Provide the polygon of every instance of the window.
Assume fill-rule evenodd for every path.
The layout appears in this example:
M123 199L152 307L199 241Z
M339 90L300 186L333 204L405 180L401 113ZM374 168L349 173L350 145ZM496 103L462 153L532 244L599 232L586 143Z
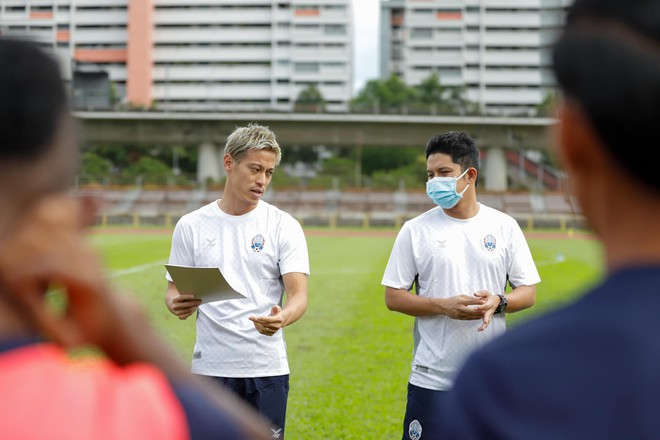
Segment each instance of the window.
M414 28L411 32L411 38L414 39L431 39L433 36L433 30L430 28Z
M324 33L327 35L346 35L346 26L344 25L325 25L324 29Z
M318 73L319 71L319 63L305 62L301 62L303 63L295 63L295 72L300 73Z

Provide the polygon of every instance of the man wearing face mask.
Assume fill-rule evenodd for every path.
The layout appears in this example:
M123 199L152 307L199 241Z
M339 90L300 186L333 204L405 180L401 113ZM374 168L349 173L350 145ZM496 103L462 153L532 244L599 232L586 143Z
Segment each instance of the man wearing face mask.
M472 139L463 132L449 132L430 138L426 147L428 183L427 194L438 206L405 223L398 235L383 277L386 304L389 309L415 317L413 361L408 386L408 397L402 439L437 438L440 404L445 392L451 388L454 377L467 355L484 343L503 333L506 326L505 314L523 310L535 304L536 286L540 279L525 238L518 224L512 217L479 203L476 194L479 153ZM505 296L507 281L512 288ZM416 294L410 293L414 285Z

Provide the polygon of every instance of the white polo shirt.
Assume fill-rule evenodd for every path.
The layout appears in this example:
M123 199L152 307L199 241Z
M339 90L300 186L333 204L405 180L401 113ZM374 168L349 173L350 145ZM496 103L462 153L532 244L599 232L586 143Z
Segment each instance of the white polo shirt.
M414 280L418 276L419 296L435 298L446 298L462 294L470 295L480 290L486 290L493 294L505 294L507 275L514 286L532 285L541 281L524 236L516 221L506 214L480 204L480 209L474 217L464 220L450 217L439 206L405 223L397 237L382 280L383 285L398 289L411 290ZM475 348L505 332L506 322L504 314L494 315L486 331L477 332L482 320L465 321L453 319L443 315L415 318L413 359L410 384L433 390L448 390L451 386L455 375L465 359Z
M175 227L169 263L197 267L218 267L229 283L239 291L247 295L247 299L239 299L202 304L198 310L196 326L197 332L192 363L192 373L212 376L237 378L274 376L288 374L289 369L282 329L271 337L260 334L248 316L268 316L274 304L282 305L284 287L281 275L294 272L309 274L309 261L305 237L301 226L292 216L261 200L255 209L241 216L228 215L221 210L216 201L182 217ZM166 278L171 282L171 277L166 273Z

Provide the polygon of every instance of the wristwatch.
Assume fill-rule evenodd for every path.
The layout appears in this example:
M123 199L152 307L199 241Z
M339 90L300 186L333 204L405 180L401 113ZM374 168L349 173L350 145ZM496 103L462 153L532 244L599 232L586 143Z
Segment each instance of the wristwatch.
M497 294L498 297L499 295L500 301L500 302L494 313L496 314L500 314L505 312L507 307L508 302L505 296L501 294Z

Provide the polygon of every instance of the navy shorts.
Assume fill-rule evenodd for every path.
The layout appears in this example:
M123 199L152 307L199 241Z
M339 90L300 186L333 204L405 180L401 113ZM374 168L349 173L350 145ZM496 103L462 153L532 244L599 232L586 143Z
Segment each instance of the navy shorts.
M251 378L234 378L212 377L218 382L233 392L257 410L262 415L272 423L275 427L272 431L272 439L284 439L285 419L289 388L289 375L278 376Z
M440 428L439 417L441 409L442 401L447 392L427 389L416 386L408 383L408 396L403 428L403 433L402 440L434 440L440 438L439 429Z

